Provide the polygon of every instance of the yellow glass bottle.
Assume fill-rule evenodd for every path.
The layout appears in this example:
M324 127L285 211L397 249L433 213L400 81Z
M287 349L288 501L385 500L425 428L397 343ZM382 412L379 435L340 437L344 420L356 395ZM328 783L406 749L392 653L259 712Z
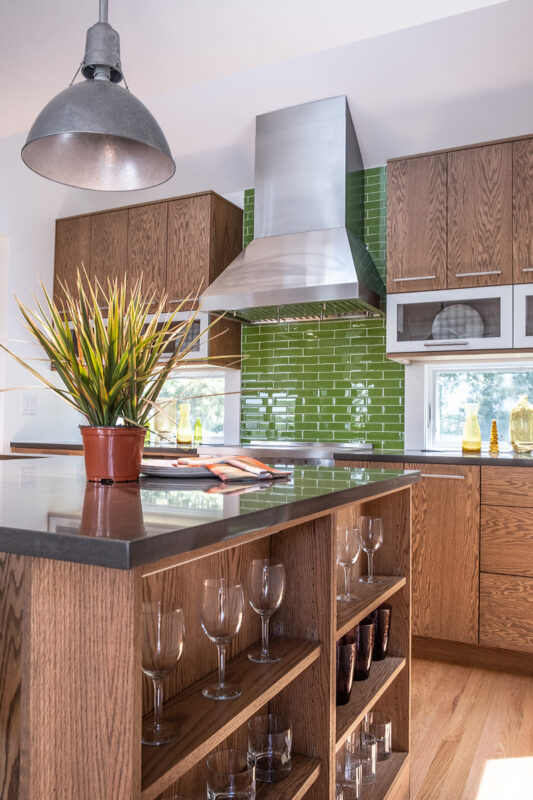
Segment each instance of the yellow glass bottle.
M527 395L520 395L519 401L511 411L510 416L510 438L511 444L516 453L527 453L533 451L533 408L528 401Z
M466 417L463 430L463 437L462 448L464 452L481 452L481 435L478 417L479 404L475 403L466 405Z
M179 403L179 416L177 430L177 442L180 444L192 444L193 432L190 419L190 403Z

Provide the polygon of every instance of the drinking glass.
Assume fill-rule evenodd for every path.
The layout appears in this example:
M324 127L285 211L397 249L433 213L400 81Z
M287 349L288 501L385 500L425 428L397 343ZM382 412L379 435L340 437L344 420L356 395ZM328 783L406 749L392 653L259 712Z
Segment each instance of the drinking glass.
M203 580L201 602L201 625L208 638L216 644L218 652L218 670L219 678L218 683L206 687L202 690L202 694L210 699L223 700L232 699L240 696L241 690L226 684L225 677L226 658L227 646L240 630L242 624L244 609L244 592L241 584L233 585L223 578L216 578Z
M384 761L389 759L392 754L392 720L390 715L379 711L372 711L367 713L363 722L363 729L365 730L376 739L377 747L377 761Z
M235 798L241 800L256 800L256 787L255 766L247 764L247 755L245 751L232 749L218 751L210 755L207 760L208 777L207 782L207 800L225 800L229 798Z
M355 637L344 636L336 644L336 705L346 705L349 701L353 682L356 659L357 647L357 642Z
M375 737L363 729L353 733L346 743L345 750L360 760L362 767L362 786L367 785L376 781L377 759L377 745Z
M372 662L375 633L375 625L373 616L370 615L359 622L356 627L357 645L354 672L354 681L360 681L368 679Z
M143 603L143 624L142 671L152 679L154 690L154 721L143 724L142 743L149 745L160 745L175 741L178 734L177 723L163 722L162 716L164 679L175 666L182 654L184 638L184 616L183 609L179 607L166 606L160 601L152 603Z
M385 660L388 649L392 608L390 604L384 604L373 611L371 615L375 622L375 634L373 654L373 660L378 661Z
M343 800L360 800L362 789L362 765L361 760L354 754L345 748L336 755L336 785L342 787L343 793Z
M269 651L269 626L270 618L280 606L283 598L285 586L285 569L281 562L269 559L254 559L249 563L248 576L248 587L249 601L252 608L260 615L262 628L262 649L249 652L248 657L251 661L259 663L271 663L279 661L281 657Z
M292 727L290 721L278 714L265 714L251 718L248 723L248 764L256 766L256 777L257 781L274 782L281 780L289 775L291 769Z
M362 547L368 557L368 575L360 578L360 582L369 584L378 583L379 579L374 577L373 562L374 553L380 547L383 542L383 530L382 519L364 516L360 518L360 523L362 542Z
M359 528L347 528L343 526L338 526L336 531L337 537L337 563L344 568L344 592L337 596L337 600L344 602L348 602L360 599L351 593L351 569L358 559L362 545L361 536Z

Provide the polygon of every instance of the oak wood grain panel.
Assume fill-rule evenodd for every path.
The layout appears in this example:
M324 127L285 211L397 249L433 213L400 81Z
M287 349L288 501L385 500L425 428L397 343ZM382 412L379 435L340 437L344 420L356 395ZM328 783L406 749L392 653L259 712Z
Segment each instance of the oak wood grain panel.
M209 283L213 282L228 265L239 255L243 248L243 214L242 210L213 192L210 197L211 203L210 257L209 262Z
M410 774L409 768L410 758L409 754L405 752L393 752L390 759L384 762L378 762L378 768L375 783L365 786L364 793L365 800L408 800L410 796L410 784L409 780Z
M533 508L533 473L527 468L482 466L481 471L481 504L491 506L503 506L523 508Z
M24 558L18 555L0 553L0 799L5 800L17 800L19 796L20 743L21 723L21 705L20 701L22 666L22 622L25 593Z
M519 674L533 676L533 654L522 652L462 643L438 640L424 637L413 636L413 658L420 659L426 659L437 662L439 661L471 667Z
M301 636L310 640L322 642L322 653L319 659L271 702L271 710L288 716L293 722L293 746L296 752L322 761L320 774L306 796L309 800L319 800L334 796L335 770L335 677L336 589L335 561L336 557L334 515L329 515L274 535L272 539L272 557L281 560L287 567L286 593L280 610L271 619L272 632L276 635Z
M93 215L91 227L91 259L89 275L92 280L97 279L106 289L108 280L122 280L126 274L127 262L128 228L128 210L119 210Z
M257 713L266 702L319 659L322 649L320 643L303 639L279 638L276 645L282 658L273 664L263 665L250 662L245 651L227 664L227 679L242 689L242 694L231 702L217 702L204 697L201 691L203 686L216 680L216 671L210 674L165 705L164 713L166 718L179 723L178 740L164 748L142 747L142 800L153 800L170 784L177 780L207 755L251 716Z
M155 302L160 301L166 289L166 259L168 203L160 203L130 208L128 215L127 275L130 286L142 275L143 283L143 292L147 295L155 293Z
M480 628L479 643L485 646L516 650L533 653L533 578L497 575L482 573L480 577Z
M377 661L372 664L369 678L364 681L354 682L349 702L345 705L336 707L336 752L340 751L347 739L360 724L367 713L405 667L407 662L405 658L391 656L382 661Z
M482 572L488 572L533 577L533 517L530 510L513 507L481 506L481 533L480 568Z
M395 162L388 167L387 212L387 289L388 293L445 289L447 276L447 155L436 155L423 158ZM418 280L421 276L434 276L434 279Z
M257 541L236 546L166 571L143 579L143 601L153 601L174 602L184 610L186 635L183 655L175 669L170 673L165 682L165 699L170 699L213 671L217 665L217 651L215 646L201 629L200 612L202 583L205 578L224 577L233 583L243 583L250 560L254 558L266 558L270 556L270 539L266 537ZM261 635L260 619L247 602L242 627L228 648L228 658L233 658L250 647ZM154 708L151 681L143 676L143 714Z
M170 306L175 306L175 302L182 300L190 295L194 298L209 285L211 210L210 195L200 195L168 202L167 270L167 289Z
M85 269L90 274L91 264L91 216L87 215L70 219L56 220L55 241L54 276L54 297L60 301L62 293L60 283L66 283L70 288L74 286L78 269L82 274Z
M533 139L525 139L513 142L513 283L531 283L533 279Z
M447 288L455 288L512 284L512 145L507 143L452 152L448 153L448 271ZM498 274L458 277L458 273L477 273L495 270Z
M337 602L337 625L336 638L338 639L345 634L373 610L383 603L387 602L391 596L405 586L406 577L386 577L380 576L380 582L375 584L356 584L355 592L360 599L352 602Z
M209 332L208 351L209 357L212 361L213 365L240 369L242 361L241 358L241 324L238 322L227 317L221 317L213 326ZM210 315L210 320L216 319L216 315Z
M291 764L291 771L288 777L283 779L283 782L275 783L258 783L256 796L258 800L299 800L305 796L312 785L318 777L321 769L320 761L316 759L311 759L297 754L292 757Z
M140 573L43 559L31 559L30 606L25 616L23 646L25 668L22 687L24 708L21 757L21 800L29 800L36 797L55 798L138 800L140 795L141 713Z
M413 632L418 635L474 643L478 642L479 541L480 487L480 468L455 465L416 464L411 466L422 471L422 479L413 489ZM424 478L424 474L457 476L461 479Z

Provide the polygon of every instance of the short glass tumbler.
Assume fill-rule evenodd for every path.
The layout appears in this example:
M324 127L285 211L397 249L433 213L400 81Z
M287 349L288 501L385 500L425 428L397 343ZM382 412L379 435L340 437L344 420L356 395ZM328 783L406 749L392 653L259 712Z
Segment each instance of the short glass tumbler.
M292 738L292 727L289 720L277 714L267 714L254 717L248 721L248 764L256 766L256 780L264 782L278 782L289 775L291 768Z
M346 743L346 750L361 761L362 769L362 785L368 785L376 781L377 761L377 747L376 738L363 729L358 732L354 733Z
M246 751L241 750L229 749L219 751L210 755L207 760L207 800L226 800L230 798L241 800L256 800L256 788L255 767L248 764Z
M362 764L360 759L355 754L351 753L346 748L337 754L336 759L336 785L342 786L343 792L343 800L359 800L362 795Z
M373 650L373 661L379 661L384 660L387 655L390 633L390 629L392 609L390 605L384 604L373 611L371 615L375 623L375 634Z
M388 760L392 754L392 721L391 716L385 713L377 711L372 711L367 713L363 723L363 729L376 739L377 747L377 761L383 761Z
M354 680L359 681L368 679L372 662L375 632L375 624L372 617L368 616L359 622L357 629L357 645L355 666L354 673Z
M336 705L344 705L349 702L353 681L356 658L356 649L357 647L355 639L351 642L345 643L345 636L336 643Z

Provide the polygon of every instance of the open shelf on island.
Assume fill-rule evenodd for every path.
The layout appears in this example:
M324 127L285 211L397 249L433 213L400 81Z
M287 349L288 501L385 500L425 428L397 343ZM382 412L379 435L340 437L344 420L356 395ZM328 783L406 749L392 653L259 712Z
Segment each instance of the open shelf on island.
M365 800L386 800L395 789L397 784L401 779L403 770L407 767L408 753L404 752L393 752L390 759L386 761L379 761L377 764L377 774L375 783L364 786L364 796Z
M227 679L242 688L242 694L234 700L223 702L212 701L202 696L201 690L204 686L217 680L217 672L211 673L166 703L164 709L164 717L179 723L179 739L174 743L157 747L143 746L142 751L142 773L141 800L152 800L189 770L212 750L307 668L319 657L322 647L320 643L302 639L280 637L275 640L277 650L281 656L280 661L268 665L252 663L247 656L248 649L227 663Z
M391 576L379 576L379 583L373 584L365 584L354 581L352 591L361 599L351 602L337 602L337 630L336 635L337 639L345 634L367 615L399 590L405 586L406 582L405 577Z
M389 656L384 661L376 661L372 664L369 678L364 681L354 681L350 699L347 705L336 706L336 751L339 751L347 738L360 723L365 715L382 695L405 666L406 658Z
M309 758L299 755L293 755L290 775L282 781L274 783L263 783L257 782L257 800L301 800L318 777L320 770L320 760Z

